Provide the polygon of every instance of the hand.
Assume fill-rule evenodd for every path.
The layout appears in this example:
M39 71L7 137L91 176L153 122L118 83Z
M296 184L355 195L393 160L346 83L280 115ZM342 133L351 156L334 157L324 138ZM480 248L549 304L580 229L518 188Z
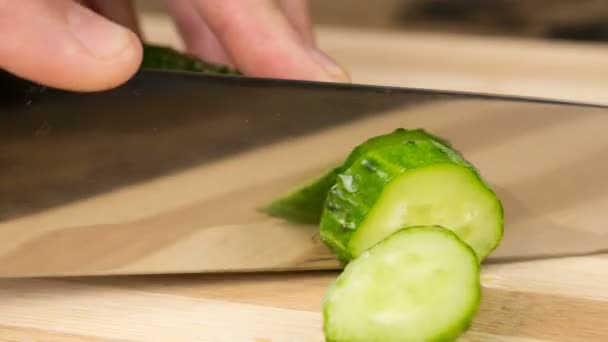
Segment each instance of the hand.
M0 67L18 75L49 86L80 91L103 90L117 86L129 79L138 69L142 56L141 36L133 6L130 0L0 0ZM188 51L210 62L229 65L250 76L328 81L349 81L347 74L328 57L317 48L309 15L306 0L166 0L167 6L185 43Z

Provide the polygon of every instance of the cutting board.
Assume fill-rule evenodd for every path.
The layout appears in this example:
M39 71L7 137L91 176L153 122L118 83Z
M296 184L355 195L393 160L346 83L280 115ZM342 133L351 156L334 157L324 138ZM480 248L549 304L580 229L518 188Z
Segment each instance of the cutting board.
M490 180L517 189L517 198L505 193L506 211L518 213L512 225L540 226L566 230L568 222L580 224L583 219L590 228L582 233L595 237L595 246L580 246L575 239L565 240L548 233L535 242L545 250L571 248L571 252L558 258L489 264L483 266L483 306L464 341L608 341L608 257L600 253L608 244L608 230L603 222L608 203L605 185L597 181L607 170L608 138L602 136L608 125L603 117L573 118L562 113L546 113L517 122L505 120L502 132L485 132L493 137L491 146L477 146L474 135L454 133L471 125L483 125L484 120L500 120L500 117L481 117L482 113L500 113L500 108L488 108L482 112L471 111L471 104L463 103L453 108L464 115L461 122L442 121L430 123L435 129L453 133L456 144L471 152L472 160L494 177ZM322 341L321 299L328 285L338 274L332 271L268 274L97 277L58 279L0 279L0 341ZM541 42L489 40L420 34L364 32L326 29L320 32L321 43L350 69L356 82L416 86L551 97L605 103L608 84L601 79L608 69L608 48ZM575 161L565 153L563 159L551 158L551 163L534 163L531 171L490 157L498 153L515 156L521 146L535 146L537 155L552 150L545 144L573 131L589 132L566 146L580 151ZM122 261L113 269L129 270L145 263L162 266L162 260L172 256L171 249L158 245L158 239L142 239L151 243L140 248L148 258L142 258L129 249L109 249L109 262ZM543 198L542 189L555 186L557 180L578 176L589 195L578 198ZM144 20L148 32L156 41L177 44L175 33L164 18L150 18ZM132 191L154 191L176 184L186 185L197 173L184 174L117 194L127 204ZM94 202L86 202L53 215L69 220L90 219ZM383 131L403 114L398 111L386 113L380 121L360 122L367 132ZM320 133L320 142L339 133L346 141L359 142L363 133L360 126ZM326 255L320 259L325 265L332 260L312 241L290 259L314 264L315 260L297 259L303 255ZM113 216L116 221L136 215L132 206ZM510 239L501 251L513 250L527 242ZM551 125L541 125L543 114L557 118ZM194 199L185 195L175 204L178 209ZM543 212L531 212L525 208L544 205ZM43 216L23 218L25 223L43 220ZM579 250L595 250L595 254L576 255ZM289 150L305 148L295 140ZM194 248L201 248L196 239L187 242ZM265 152L281 155L283 148ZM317 165L310 172L319 171L325 165ZM73 255L72 262L86 259Z

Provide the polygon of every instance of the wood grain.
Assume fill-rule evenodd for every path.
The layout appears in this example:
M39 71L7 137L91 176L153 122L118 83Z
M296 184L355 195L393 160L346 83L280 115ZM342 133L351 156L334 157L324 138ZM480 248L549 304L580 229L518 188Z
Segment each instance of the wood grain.
M321 299L328 285L336 277L334 272L221 275L159 276L88 278L78 278L70 280L0 280L0 315L5 326L43 330L76 336L137 341L161 341L169 339L196 341L322 341L320 309ZM608 275L608 258L582 257L564 260L551 260L488 266L483 271L483 304L470 332L461 341L601 341L608 338L608 328L603 324L608 316L608 302L605 279ZM578 269L592 267L588 278L582 271L575 280L571 275ZM16 334L14 328L0 334ZM546 270L540 278L538 270Z
M76 266L95 270L135 272L144 268L164 269L172 260L185 263L197 254L177 254L210 239L210 249L218 245L212 229L188 226L187 221L196 218L197 208L237 194L245 203L257 196L269 196L327 167L343 151L321 148L334 138L345 143L345 149L363 137L407 121L410 126L424 124L434 131L452 138L489 178L504 199L508 218L505 242L483 270L484 300L472 330L461 341L544 342L608 341L608 257L600 253L608 247L608 231L604 225L608 191L602 179L608 170L608 138L604 133L608 125L606 115L587 114L575 115L564 110L538 111L538 107L487 105L463 102L418 108L413 114L398 110L386 112L380 120L363 121L282 145L221 161L206 170L194 169L56 209L7 222L0 222L0 250L11 251L0 256L3 271L18 271L17 263L28 263L39 254L64 266L66 274ZM322 341L321 299L329 283L337 277L335 271L287 273L159 275L0 280L0 340L5 341ZM324 30L321 42L351 68L356 80L367 83L386 83L534 95L606 103L607 84L604 78L608 50L583 46L511 41L470 40L443 36L393 35L368 32ZM206 198L187 190L205 172L223 173L238 158L283 158L290 153L312 150L317 153L309 169L286 162L277 164L281 171L294 176L281 179L260 177L253 182L243 180L232 189L217 189ZM267 255L244 251L274 266L291 262L307 264L305 256L320 245L312 241L291 251L273 250ZM294 238L281 223L243 211L243 229L254 229L258 223L287 239ZM133 250L112 241L97 241L94 226L106 223L109 217L115 225L117 241L140 239ZM105 247L108 257L97 261L68 251L63 255L54 254L46 247L76 248L83 244L100 253ZM146 22L159 40L177 43L166 22L155 19ZM74 228L83 229L80 237L65 238L60 231ZM122 209L108 215L110 203L120 203ZM512 255L526 255L535 260L512 260ZM175 225L169 232L155 221ZM171 194L172 202L164 201L159 193ZM166 244L157 232L170 234ZM274 252L289 257L274 261ZM49 246L41 241L51 237ZM461 116L447 115L457 110Z

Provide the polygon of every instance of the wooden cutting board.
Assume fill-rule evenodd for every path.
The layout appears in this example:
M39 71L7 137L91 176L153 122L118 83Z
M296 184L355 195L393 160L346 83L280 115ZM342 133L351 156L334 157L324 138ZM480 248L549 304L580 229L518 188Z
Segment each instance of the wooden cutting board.
M58 279L0 279L0 341L11 341L322 341L321 299L328 285L337 276L335 272L305 272L299 273L271 274L106 277ZM355 82L412 86L552 97L608 104L608 83L601 77L608 74L608 48L565 44L488 40L414 34L322 30L321 41L328 51L350 68ZM497 341L520 342L551 341L608 341L608 257L599 253L595 255L485 265L483 272L483 304L472 330L464 337L463 341ZM563 220L577 221L577 210L584 210L592 233L598 237L598 250L608 235L608 228L603 226L606 198L596 196L587 201L583 209L577 206L568 207L568 201L553 199L562 208ZM156 41L176 44L176 37L165 19L145 18L146 29ZM531 121L524 121L535 129L547 132L541 138L565 133L570 129L600 129L593 122L560 122L546 129ZM593 177L606 170L605 154L595 150L590 160L597 162L580 174L588 179L585 190L604 189L603 184L593 185ZM543 200L532 183L521 183L525 201ZM546 186L551 186L552 178L532 177ZM518 145L503 143L503 151L513 151ZM513 174L524 177L527 173L513 166ZM584 147L589 141L584 139L572 146ZM547 248L557 241L547 238ZM539 138L533 134L518 139ZM565 165L571 158L564 154Z

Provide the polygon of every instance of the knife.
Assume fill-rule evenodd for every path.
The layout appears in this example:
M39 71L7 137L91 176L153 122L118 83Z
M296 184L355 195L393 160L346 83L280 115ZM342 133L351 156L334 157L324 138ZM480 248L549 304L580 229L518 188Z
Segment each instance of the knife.
M108 91L81 93L44 87L4 72L0 78L0 277L25 277L212 272L232 272L339 269L340 265L319 238L318 226L292 223L262 213L256 208L335 166L358 144L375 135L388 133L396 128L423 128L452 142L481 172L502 199L505 210L505 235L501 246L486 262L504 262L600 253L608 249L608 230L605 225L608 208L608 134L608 107L543 99L421 89L255 78L226 75L204 75L182 71L142 70L126 83Z

